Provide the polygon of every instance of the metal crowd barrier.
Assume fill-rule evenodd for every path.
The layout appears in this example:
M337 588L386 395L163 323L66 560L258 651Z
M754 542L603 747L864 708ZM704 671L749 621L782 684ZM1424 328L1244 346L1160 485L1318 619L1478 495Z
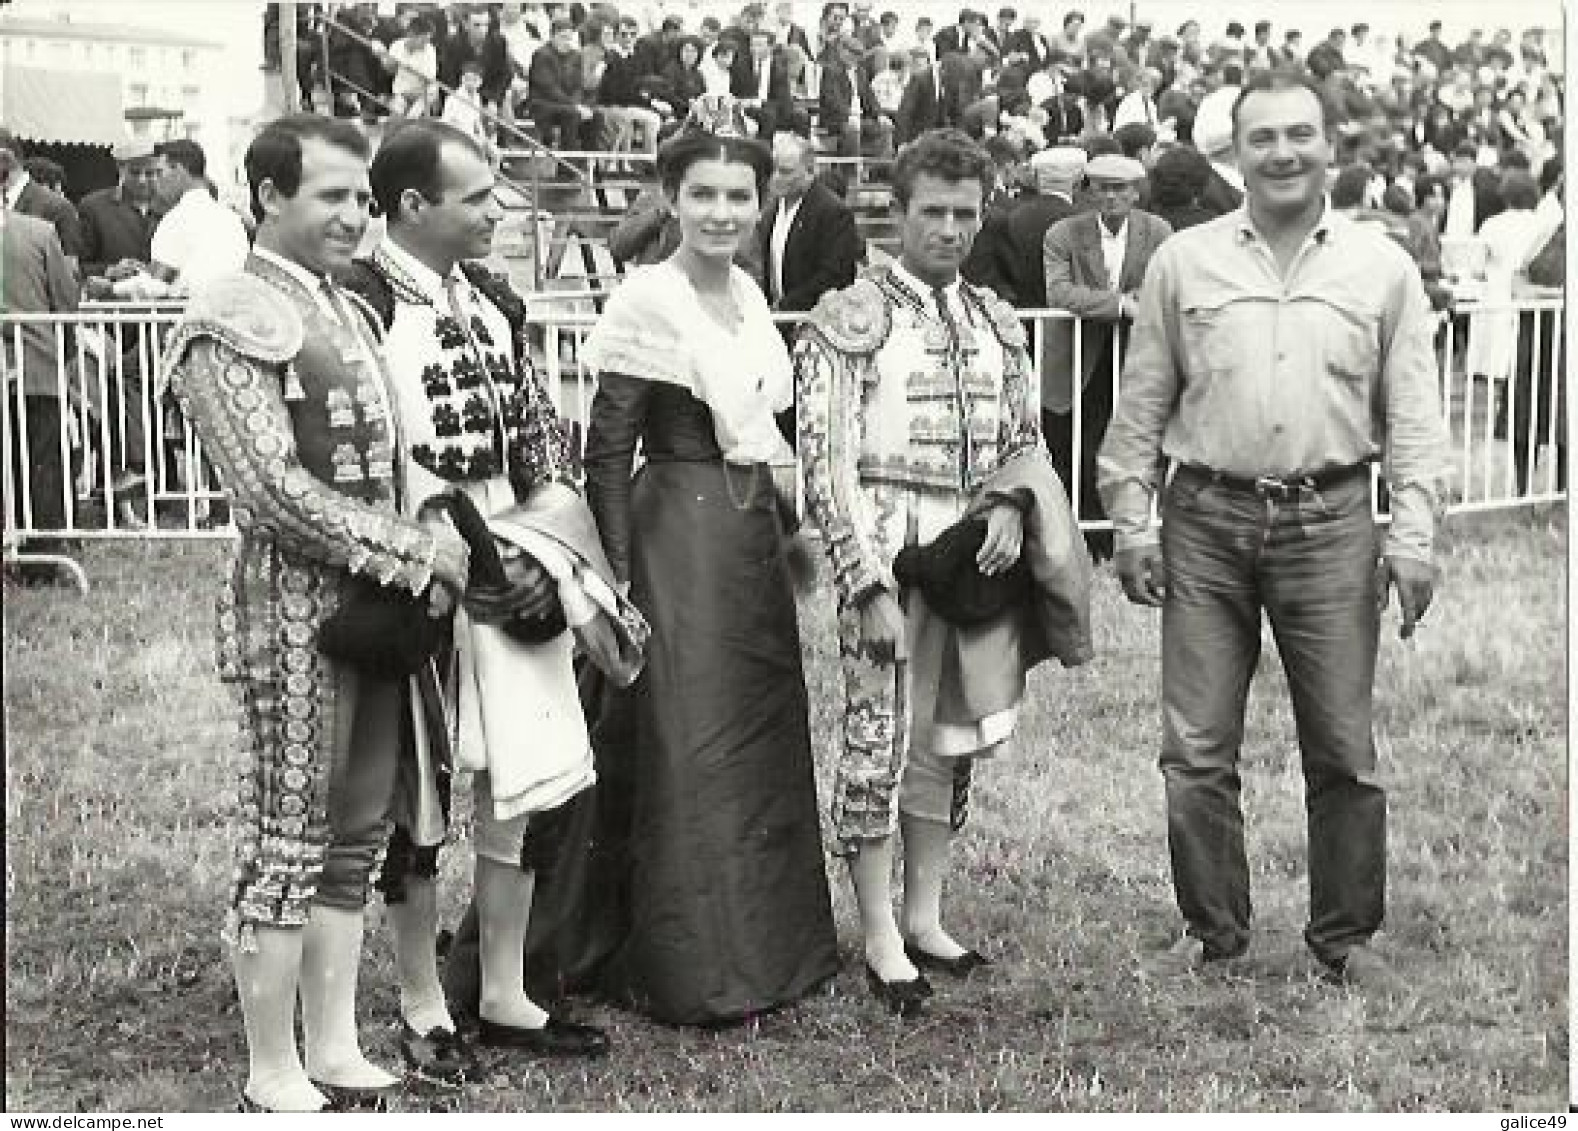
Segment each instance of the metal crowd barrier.
M165 341L180 312L179 304L88 304L71 314L0 314L8 396L0 397L5 560L45 560L64 565L85 586L68 553L73 540L224 538L234 536L223 491L203 457L201 445L163 387L159 366ZM1452 439L1453 470L1447 509L1461 514L1565 499L1565 304L1560 296L1461 305L1442 320L1436 343L1443 409ZM539 292L529 297L533 359L581 454L596 378L580 361L585 338L596 320L605 291L590 289L576 292ZM1479 375L1461 372L1462 321L1470 335L1506 333L1517 347L1502 350L1502 372ZM1063 311L1025 310L1035 371L1040 372L1051 322L1074 322L1074 366L1080 368L1083 343L1077 320ZM1079 455L1086 443L1081 420L1082 392L1075 387L1071 499L1079 500L1084 473ZM1110 381L1115 399L1121 390L1122 355L1114 348L1109 370L1091 379ZM1082 515L1085 530L1111 529L1108 520ZM1377 516L1385 517L1379 490Z

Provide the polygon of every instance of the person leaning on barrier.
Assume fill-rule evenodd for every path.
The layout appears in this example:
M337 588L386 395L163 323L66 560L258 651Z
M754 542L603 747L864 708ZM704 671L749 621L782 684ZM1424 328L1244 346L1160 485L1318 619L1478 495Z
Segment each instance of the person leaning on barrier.
M1096 452L1110 420L1114 402L1114 367L1124 353L1147 265L1172 230L1164 220L1135 207L1146 171L1137 161L1115 154L1102 154L1085 166L1085 178L1096 208L1064 219L1047 228L1043 248L1047 307L1072 313L1080 320L1077 373L1074 322L1063 318L1047 323L1042 369L1042 431L1054 463L1075 501L1077 517L1084 521L1106 517L1096 487ZM1111 557L1112 537L1107 531L1089 531L1085 543L1098 560ZM1079 459L1077 490L1075 484L1076 427ZM1080 418L1074 419L1077 386Z
M224 935L230 949L251 1059L244 1102L264 1109L301 1112L383 1099L400 1080L364 1058L358 1042L355 997L370 876L386 838L398 763L404 680L327 655L322 649L324 624L358 600L443 619L468 586L467 545L446 526L425 525L401 514L405 476L376 314L330 278L347 267L368 220L368 142L354 123L302 114L269 123L253 140L244 159L259 233L243 273L210 283L195 294L165 354L171 387L231 496L240 539L218 614L219 677L235 686L243 705L244 772L239 853ZM303 1006L306 1064L298 1053L293 1023L298 988Z
M1260 654L1263 611L1276 636L1298 725L1309 822L1310 916L1304 937L1323 971L1334 978L1385 987L1392 981L1387 963L1369 943L1384 915L1386 810L1371 726L1380 614L1389 588L1397 590L1404 638L1414 632L1434 593L1433 534L1446 446L1432 338L1435 323L1416 266L1388 237L1341 217L1325 202L1324 177L1333 152L1335 116L1310 78L1299 73L1273 72L1252 76L1233 112L1235 145L1248 192L1244 209L1172 236L1157 251L1142 288L1117 411L1099 455L1100 486L1117 528L1119 577L1131 602L1162 609L1163 773L1172 874L1187 932L1154 963L1157 974L1187 970L1242 954L1250 944L1250 891L1239 796L1239 765L1247 694ZM1371 497L1371 464L1379 458L1389 485L1393 522L1379 556ZM1152 495L1161 491L1161 529L1150 519Z

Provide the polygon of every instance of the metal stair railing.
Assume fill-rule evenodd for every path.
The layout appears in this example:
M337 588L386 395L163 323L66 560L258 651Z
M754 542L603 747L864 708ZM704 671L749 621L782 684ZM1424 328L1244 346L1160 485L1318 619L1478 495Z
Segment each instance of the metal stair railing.
M385 46L342 23L335 15L326 14L320 27L320 41L324 64L325 88L333 110L334 85L337 80L361 98L380 106L391 118L397 118L387 100L330 67L328 36L331 28L353 41L382 54ZM531 165L530 189L501 171L496 172L500 181L530 201L531 213L529 219L533 286L539 290L543 288L543 260L538 221L542 181L534 161ZM557 169L561 167L568 170L575 178L591 185L590 170L584 173L551 148L522 130L513 122L489 110L484 106L478 106L481 117L492 127L499 128L526 144L522 147L533 156L547 156ZM449 96L457 94L457 89L436 78L426 80ZM418 72L404 64L396 62L399 68ZM517 153L521 150L507 150L506 153Z

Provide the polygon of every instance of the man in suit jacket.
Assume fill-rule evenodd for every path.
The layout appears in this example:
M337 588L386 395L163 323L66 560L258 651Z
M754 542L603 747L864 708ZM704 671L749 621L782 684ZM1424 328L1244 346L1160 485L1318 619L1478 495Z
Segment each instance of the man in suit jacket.
M55 229L64 254L73 272L77 270L82 248L81 221L74 205L62 195L33 179L23 166L23 156L20 145L8 130L0 128L0 159L11 170L7 181L4 207L19 213L48 221Z
M1005 47L1005 54L1020 54L1025 56L1031 72L1042 70L1051 60L1052 45L1046 36L1039 31L1040 17L1028 11L1022 19L1021 25L1008 36Z
M991 49L986 36L986 21L985 16L970 9L961 9L958 16L958 22L939 31L934 38L936 56L940 59L946 55L967 53L975 42L980 41L987 44L987 50Z
M748 52L742 64L737 62L731 77L731 93L741 101L745 113L757 123L759 139L768 140L779 130L786 129L798 132L808 132L810 123L808 114L795 105L786 63L775 50L772 33L759 28L750 32Z
M808 138L784 132L773 139L773 167L768 202L756 230L769 303L775 311L810 311L825 292L852 285L864 248L851 208L815 178L816 152ZM791 337L794 326L783 326L787 337Z
M858 156L863 148L872 156L881 158L891 154L894 134L894 121L884 112L873 91L870 79L860 65L864 53L859 40L852 36L846 36L838 42L835 53L822 69L819 96L819 124L835 142L840 156Z
M1084 173L1087 159L1084 149L1070 146L1040 150L1030 158L1035 190L1015 204L1008 218L1005 243L1007 251L1004 267L1015 305L1023 309L1045 309L1048 305L1043 250L1046 234L1052 225L1075 214L1074 187Z
M1113 370L1120 359L1138 302L1138 291L1150 258L1172 231L1166 222L1135 207L1145 172L1140 162L1115 154L1102 154L1088 164L1085 176L1098 210L1067 218L1049 227L1043 245L1047 305L1083 319L1077 358L1072 323L1055 320L1048 325L1042 372L1042 426L1053 461L1076 503L1078 518L1086 521L1106 516L1096 490L1096 454L1114 409ZM1111 533L1087 533L1087 544L1097 560L1112 556ZM1077 491L1074 482L1075 388L1079 389L1080 454Z

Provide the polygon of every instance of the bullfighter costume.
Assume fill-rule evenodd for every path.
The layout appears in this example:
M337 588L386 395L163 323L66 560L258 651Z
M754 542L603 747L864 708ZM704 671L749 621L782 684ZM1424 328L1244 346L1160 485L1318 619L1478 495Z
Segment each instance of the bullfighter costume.
M243 809L252 829L241 849L224 937L244 951L255 949L254 927L305 927L311 902L353 911L362 908L387 834L403 688L400 680L373 677L327 657L317 647L319 629L361 578L418 596L436 579L463 591L469 567L457 542L446 543L403 513L397 420L381 359L376 318L360 299L271 252L256 248L240 274L218 280L196 295L170 342L165 363L172 387L232 496L239 537L230 581L220 597L217 623L219 674L239 692L250 764L244 774Z
M494 530L517 550L528 548L554 578L571 626L581 628L608 612L634 662L645 633L638 613L618 596L590 515L570 484L568 455L558 414L532 370L520 335L523 310L507 283L475 264L462 264L445 278L387 239L358 268L350 281L387 322L386 352L396 408L409 458L407 510L414 515L427 500L463 489ZM588 641L587 631L565 632L534 644L511 640L498 626L474 624L463 611L456 615L453 654L447 657L441 689L459 767L476 771L477 852L502 863L538 868L552 855L551 823L529 819L562 806L596 779L571 663L572 648ZM403 873L434 877L448 800L435 792L446 760L446 734L428 725L412 728L416 740L408 766L390 859L381 887L390 901L398 901ZM629 667L616 673L620 683L635 678Z
M1069 664L1089 658L1088 561L1070 553L1073 525L1057 479L1035 496L1016 478L999 494L992 478L1023 459L1041 459L1037 391L1022 328L1012 309L988 291L960 281L934 290L896 263L866 275L849 288L826 295L813 313L796 346L807 510L823 531L837 590L845 704L832 804L833 831L841 854L853 854L862 841L886 838L897 829L899 812L960 827L965 819L972 759L992 754L1014 729L1024 673L1039 649L1025 650L1026 661L986 712L938 710L960 697L948 689L940 651L954 647L913 589L903 593L908 635L916 644L908 663L877 663L860 652L862 602L881 589L900 596L892 565L901 548L928 542L966 515L1001 501L1049 510L1038 524L1026 515L1027 555L1031 529L1044 529L1076 618L1051 650Z

